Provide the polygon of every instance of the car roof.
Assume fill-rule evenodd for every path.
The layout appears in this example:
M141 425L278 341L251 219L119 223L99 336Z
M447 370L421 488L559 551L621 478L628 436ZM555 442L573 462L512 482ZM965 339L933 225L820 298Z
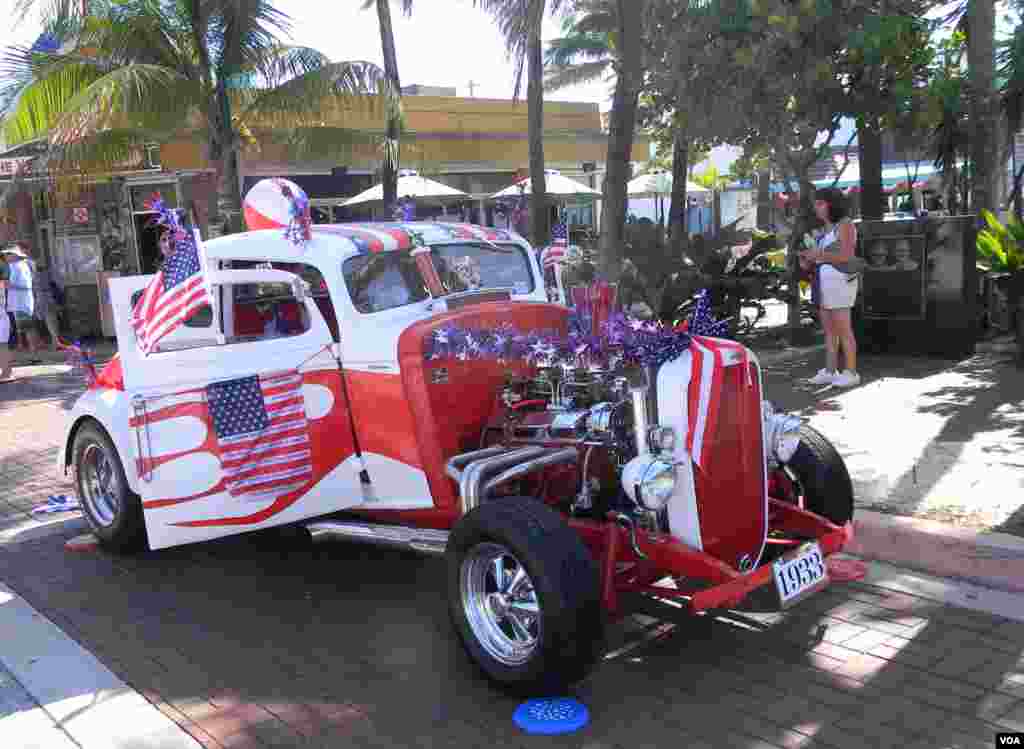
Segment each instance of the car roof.
M412 233L418 233L425 243L430 245L475 240L498 242L513 242L529 247L525 239L513 231L462 223L422 222L367 222L338 224L316 224L312 226L312 239L305 245L296 245L287 239L283 229L266 229L227 235L204 243L208 256L219 259L243 259L247 258L277 260L284 262L308 262L314 257L326 260L328 256L341 260L355 254L410 249L413 245Z
M429 222L369 222L365 223L319 224L312 227L314 232L341 235L353 241L361 251L375 252L399 249L409 249L413 245L412 232L419 233L427 244L465 240L508 241L521 242L526 241L516 233L501 229L465 223Z

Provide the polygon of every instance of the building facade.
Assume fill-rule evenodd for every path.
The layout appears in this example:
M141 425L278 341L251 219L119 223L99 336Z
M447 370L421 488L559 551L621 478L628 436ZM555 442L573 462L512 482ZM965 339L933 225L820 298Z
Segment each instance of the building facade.
M26 241L38 266L48 268L66 300L62 323L69 337L113 336L106 284L107 277L153 272L158 255L157 236L147 201L157 193L172 207L196 206L203 228L216 199L216 174L201 142L184 139L145 148L132 163L113 173L66 181L24 172L34 154L31 146L0 153L0 188L13 190L0 215L0 241ZM494 226L497 220L490 196L512 183L529 166L526 102L456 97L451 90L409 86L403 101L408 136L402 142L401 166L467 193L466 199L445 208L468 220ZM340 203L379 182L381 151L374 145L353 147L344 159L297 160L269 140L240 154L239 177L242 195L256 182L267 177L285 177L299 184L309 195L317 223L363 219L380 214L381 206L346 209ZM600 191L608 143L597 104L545 102L545 165ZM358 130L381 131L380 111L362 110L324 110L324 121ZM571 222L594 225L599 215L599 201L568 198L557 202ZM645 161L650 145L640 137L634 147L634 160ZM419 218L436 209L426 205Z

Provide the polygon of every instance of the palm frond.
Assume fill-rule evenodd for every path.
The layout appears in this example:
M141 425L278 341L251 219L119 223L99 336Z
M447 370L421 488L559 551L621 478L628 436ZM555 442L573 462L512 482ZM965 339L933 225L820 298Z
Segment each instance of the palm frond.
M76 91L65 101L58 116L49 129L51 137L60 143L67 144L79 139L88 139L108 130L135 129L149 131L151 139L179 129L198 105L196 89L179 73L172 69L149 65L128 65L104 75Z
M32 79L18 90L4 119L4 137L9 143L16 144L32 140L47 134L56 124L66 111L67 105L78 92L99 80L105 75L105 71L88 64L68 64L58 68L47 75Z
M54 146L46 165L48 172L53 175L72 174L101 174L128 169L139 169L144 161L144 146L154 140L154 133L148 128L112 128Z
M251 71L258 75L260 84L267 88L273 88L312 71L320 69L330 64L329 57L310 47L280 44L268 51L264 57L252 64Z
M572 35L552 40L545 52L545 65L571 65L579 58L593 60L598 60L609 56L610 46L610 40L606 34L573 34Z
M210 21L210 47L216 69L230 73L248 67L253 67L267 53L279 45L278 33L287 33L290 29L290 17L275 7L271 0L207 0Z
M545 78L544 89L550 92L581 84L591 83L596 80L604 79L613 70L611 59L607 59L550 69Z
M277 125L286 128L296 123L311 125L315 122L322 122L324 106L332 101L362 102L369 110L375 110L381 103L387 115L393 111L395 94L380 68L372 63L361 60L327 64L297 76L270 89L248 91L249 99L240 115L245 120Z

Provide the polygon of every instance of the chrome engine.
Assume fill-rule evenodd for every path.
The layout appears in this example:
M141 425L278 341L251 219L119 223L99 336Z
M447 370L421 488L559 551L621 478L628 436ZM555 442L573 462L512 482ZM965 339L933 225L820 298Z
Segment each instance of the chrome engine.
M483 432L479 449L457 455L448 462L447 474L458 484L464 513L502 491L517 492L514 482L551 469L550 477L561 467L558 488L551 488L546 499L572 515L605 518L610 511L616 513L620 522L633 523L652 530L668 530L664 510L673 489L675 467L670 456L676 438L670 429L658 427L652 373L640 370L608 372L547 368L530 378L509 377L499 393L493 415Z

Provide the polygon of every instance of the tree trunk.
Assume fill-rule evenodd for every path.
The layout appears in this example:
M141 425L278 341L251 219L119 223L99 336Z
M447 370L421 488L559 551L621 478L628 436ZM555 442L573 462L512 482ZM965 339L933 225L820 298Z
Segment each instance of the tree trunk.
M534 0L534 9L535 17L530 29L527 49L528 75L527 97L528 105L528 128L530 173L532 193L530 205L531 233L531 242L536 247L546 246L550 239L550 231L545 172L545 163L543 141L543 51L541 33L541 28L545 3L541 0Z
M389 0L376 0L385 74L388 81L394 89L394 96L399 97L401 90L390 10ZM397 190L398 168L398 114L397 109L388 119L386 126L386 137L389 143L395 143L394 160L385 157L383 167L383 199L385 208L388 212L392 211L398 199Z
M609 136L606 174L603 186L602 227L599 243L602 276L610 283L617 282L621 271L622 248L627 205L627 184L631 176L631 156L637 109L641 71L641 44L642 18L646 9L644 0L617 0L618 24L620 47L620 70L617 78L609 120Z
M687 181L689 166L689 139L684 128L677 126L674 136L672 175L672 190L670 202L670 214L671 256L674 263L680 262L688 247L687 206Z
M799 264L799 252L802 247L802 236L814 227L816 220L814 212L814 199L815 187L808 177L809 168L803 168L792 176L800 186L799 214L796 218L790 239L787 257L790 272L789 287L791 291L788 302L788 327L791 345L801 345L802 327L800 305L801 301L800 290L801 270Z
M757 227L761 229L767 229L772 223L771 178L771 170L763 170L758 173L757 178L757 200L756 223Z
M968 9L969 34L968 41L968 59L970 82L970 115L969 120L971 160L973 167L973 180L970 211L980 218L981 209L996 210L995 188L997 143L996 138L998 113L996 109L994 36L995 32L994 0L969 0Z
M220 82L217 89L217 96L219 108L218 134L211 146L211 159L217 166L218 191L215 215L211 216L209 222L209 233L211 238L242 231L241 195L239 181L238 156L234 142L230 103L224 83Z
M861 217L865 220L880 220L884 217L885 206L882 182L882 140L878 119L872 118L858 129L858 159L860 171L861 199Z

